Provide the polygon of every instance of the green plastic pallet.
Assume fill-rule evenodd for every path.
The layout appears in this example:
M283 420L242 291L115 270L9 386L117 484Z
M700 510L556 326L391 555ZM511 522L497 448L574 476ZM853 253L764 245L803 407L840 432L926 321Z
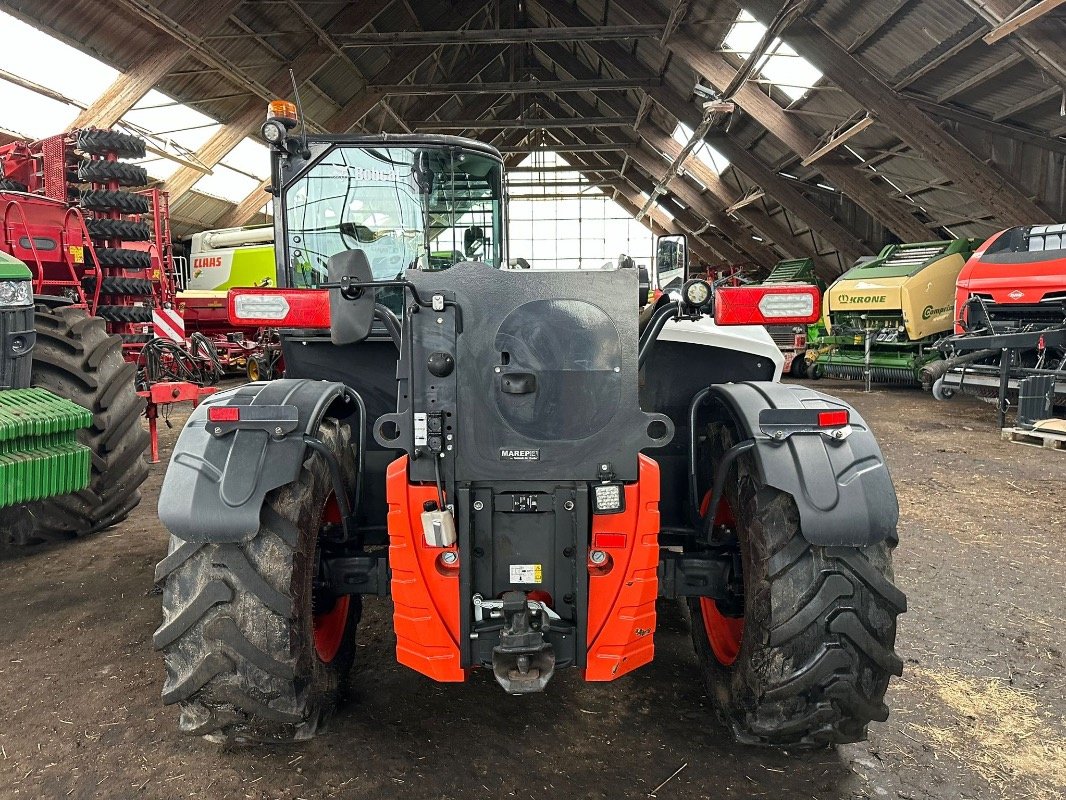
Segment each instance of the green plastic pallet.
M0 508L79 491L88 485L91 466L91 451L76 440L76 432L92 424L92 414L77 404L38 388L3 390L0 394Z

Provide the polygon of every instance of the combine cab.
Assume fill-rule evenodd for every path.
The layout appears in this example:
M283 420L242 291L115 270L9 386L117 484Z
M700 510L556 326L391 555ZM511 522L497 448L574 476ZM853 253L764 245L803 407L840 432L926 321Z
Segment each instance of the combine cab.
M1008 400L1017 397L1021 383L1027 379L1047 397L1047 405L1066 403L1066 224L1010 228L994 236L972 255L958 277L955 299L956 316L955 335L940 343L946 360L929 365L922 375L938 399L947 399L956 391L998 398L1002 414Z
M230 313L243 324L272 324L281 329L287 377L218 393L194 411L179 438L160 494L159 515L174 537L155 574L163 585L163 620L153 639L165 656L164 702L178 704L182 730L224 741L301 739L313 735L350 678L363 601L391 594L398 662L437 682L464 682L476 668L488 670L509 695L550 691L554 673L569 668L590 681L615 681L653 659L657 598L681 599L691 613L694 646L710 697L737 737L749 742L808 748L863 738L869 720L886 718L885 689L903 664L893 651L895 620L906 600L890 581L898 511L890 477L871 433L857 412L839 399L775 382L780 354L749 349L713 325L806 324L818 319L817 292L809 285L720 288L688 275L684 245L663 241L687 281L640 329L637 312L650 293L630 259L604 270L508 269L503 161L496 149L467 139L420 135L291 137L292 117L269 116L262 132L272 147L278 286L230 291ZM439 264L437 253L462 252L476 239L479 261Z
M940 357L934 346L938 339L952 330L955 282L966 260L980 242L972 238L947 241L886 246L876 258L861 262L837 279L823 295L823 320L828 333L819 339L812 363L812 376L864 380L871 382L915 385L919 384L919 370L925 364Z

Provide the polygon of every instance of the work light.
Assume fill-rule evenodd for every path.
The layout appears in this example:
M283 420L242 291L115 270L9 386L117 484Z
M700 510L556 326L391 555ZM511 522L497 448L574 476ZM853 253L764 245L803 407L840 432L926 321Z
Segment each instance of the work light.
M710 300L711 294L711 289L707 282L700 279L694 279L686 282L682 290L682 295L686 303L690 306L697 308L704 306Z
M594 513L603 514L621 513L625 508L623 485L619 483L603 483L593 487L593 503Z

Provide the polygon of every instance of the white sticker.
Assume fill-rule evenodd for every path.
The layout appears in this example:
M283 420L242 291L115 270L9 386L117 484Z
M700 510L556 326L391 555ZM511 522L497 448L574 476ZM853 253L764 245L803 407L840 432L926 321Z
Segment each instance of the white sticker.
M509 566L510 580L511 584L540 584L542 581L542 564L513 564Z
M428 424L427 413L417 411L414 415L414 444L417 446L424 446L428 444Z

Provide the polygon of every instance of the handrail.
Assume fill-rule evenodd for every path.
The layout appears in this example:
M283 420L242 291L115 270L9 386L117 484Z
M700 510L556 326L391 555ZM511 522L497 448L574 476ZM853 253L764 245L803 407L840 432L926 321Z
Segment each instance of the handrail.
M83 215L77 207L72 206L67 209L63 222L64 232L67 228L67 220L73 214L79 223L84 236L84 246L87 246L95 267L95 277L92 304L87 303L89 314L96 315L103 282L103 273ZM83 283L78 288L84 297Z
M15 207L22 219L22 224L26 233L26 237L30 244L30 249L34 256L38 276L35 287L34 294L40 294L43 287L44 277L44 267L36 248L36 244L33 236L29 229L27 217L21 205L18 200L8 200L5 206L3 218L3 223L5 234L8 228L8 215L11 209Z

